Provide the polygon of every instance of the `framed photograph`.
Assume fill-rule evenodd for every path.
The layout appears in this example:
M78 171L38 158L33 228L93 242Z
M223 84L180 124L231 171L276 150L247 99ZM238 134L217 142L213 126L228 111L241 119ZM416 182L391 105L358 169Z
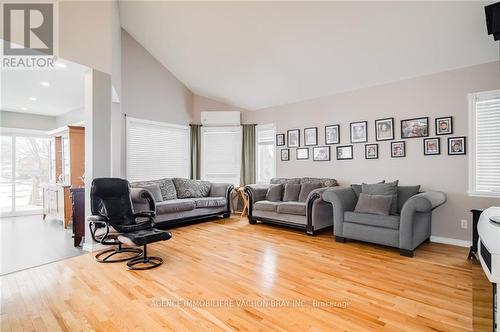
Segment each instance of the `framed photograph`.
M310 128L305 128L304 131L304 145L307 146L312 146L317 145L318 138L318 134L317 127L314 127Z
M439 155L440 153L440 138L428 138L423 140L424 146L424 155Z
M384 119L379 119L375 121L376 139L376 141L394 140L394 118L386 118Z
M351 145L347 145L345 146L339 146L336 148L337 156L337 160L348 160L353 159L353 146Z
M285 144L285 134L277 134L276 137L276 146L284 146Z
M281 149L281 161L289 161L290 159L290 150L288 149Z
M447 117L435 118L435 127L436 135L444 135L453 134L453 128L452 117L451 116Z
M401 138L404 139L408 138L427 137L429 136L429 117L421 117L423 118L418 118L403 120L401 122Z
M466 137L462 136L463 137L452 137L448 138L448 155L465 155L466 153Z
M367 121L363 121L359 122L354 122L350 124L350 142L353 143L360 143L367 142Z
M339 144L340 142L340 125L336 124L338 125L333 125L325 126L325 144Z
M404 157L406 156L405 151L405 142L403 141L398 141L396 142L391 142L391 157L394 158Z
M365 159L378 159L378 144L366 144L365 147Z
M299 160L308 160L309 158L309 148L297 148L296 151L296 159Z
M330 147L328 146L324 146L322 147L314 147L313 150L313 161L330 161Z
M300 146L300 130L298 129L294 129L292 130L288 130L287 133L287 137L288 147L291 148L295 148Z

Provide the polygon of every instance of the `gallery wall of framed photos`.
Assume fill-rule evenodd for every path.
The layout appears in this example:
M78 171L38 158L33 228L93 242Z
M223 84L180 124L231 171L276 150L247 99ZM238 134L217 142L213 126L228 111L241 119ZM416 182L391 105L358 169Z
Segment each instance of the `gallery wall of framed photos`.
M434 129L432 131L430 117L418 117L399 120L399 131L396 130L396 120L392 117L377 119L371 124L367 121L358 121L350 122L348 128L341 128L342 124L325 125L321 127L308 127L301 129L290 129L276 135L276 147L280 149L281 161L289 161L294 160L289 156L294 155L296 161L310 160L314 161L349 160L354 160L354 149L360 146L364 151L364 160L379 159L379 144L386 144L390 146L390 158L403 158L407 157L406 140L411 139L422 139L422 147L421 151L412 151L412 153L419 153L423 152L423 156L434 156L446 153L451 156L466 154L466 136L453 136L453 116L433 118ZM342 142L340 134L341 129L349 131L349 141ZM446 149L442 153L441 144L441 136L446 136ZM319 141L318 131L322 128L324 135L323 140ZM294 148L296 149L295 154L289 151Z

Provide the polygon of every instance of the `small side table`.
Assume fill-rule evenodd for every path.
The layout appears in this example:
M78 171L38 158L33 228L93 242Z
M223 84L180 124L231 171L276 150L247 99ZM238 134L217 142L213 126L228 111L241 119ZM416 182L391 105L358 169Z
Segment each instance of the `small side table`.
M468 260L472 259L473 258L477 259L476 255L478 250L477 248L478 236L479 238L477 227L481 213L484 211L480 209L472 209L471 211L473 216L472 225L472 243L468 256Z
M238 195L239 200L242 202L243 208L243 209L241 213L240 218L246 215L248 211L248 199L247 195L244 190L244 187L236 187L235 190Z

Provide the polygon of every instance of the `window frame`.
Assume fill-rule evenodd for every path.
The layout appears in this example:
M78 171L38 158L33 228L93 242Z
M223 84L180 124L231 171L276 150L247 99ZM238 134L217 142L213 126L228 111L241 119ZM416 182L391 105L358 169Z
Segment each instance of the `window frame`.
M260 161L258 147L259 149L259 131L272 130L274 131L274 135L272 136L272 140L271 144L274 151L274 158L272 167L274 175L270 178L276 177L276 157L277 153L275 144L276 130L276 126L273 122L268 124L256 125L255 145L256 149L255 150L256 154L255 159L255 180L257 184L268 184L268 181L261 181L259 178L259 165Z
M467 196L475 197L500 198L500 192L491 192L477 191L476 184L476 109L475 104L477 99L484 99L492 97L500 97L500 89L468 94L468 116L469 120L468 137L469 144L468 163L469 168L468 173L468 183Z

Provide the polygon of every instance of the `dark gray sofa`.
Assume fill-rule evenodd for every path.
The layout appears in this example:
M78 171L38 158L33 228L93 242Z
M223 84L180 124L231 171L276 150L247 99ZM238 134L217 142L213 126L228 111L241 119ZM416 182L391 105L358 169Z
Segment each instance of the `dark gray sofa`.
M140 212L140 211L151 210L156 212L156 217L155 222L160 226L168 226L198 220L212 218L221 216L227 219L230 215L230 194L233 189L233 184L213 183L207 181L193 180L177 178L170 179L165 178L157 180L138 182L132 182L131 196L135 211ZM160 189L158 193L156 186Z
M306 230L307 235L314 235L314 231L333 226L332 213L332 208L330 204L322 200L322 192L338 185L336 179L320 178L272 178L269 185L252 184L245 187L245 191L248 195L249 201L248 219L250 224L255 224L259 221L266 223L282 225ZM265 198L271 185L276 184L284 185L289 183L290 184L321 183L321 187L310 192L305 201L270 201Z
M334 223L334 234L337 242L345 242L347 238L399 248L401 255L412 257L414 249L424 242L430 239L431 233L432 210L445 203L447 198L444 192L432 191L417 193L413 195L409 194L413 187L398 186L398 215L380 215L354 212L358 198L353 188L340 188L323 192L323 200L331 203Z

